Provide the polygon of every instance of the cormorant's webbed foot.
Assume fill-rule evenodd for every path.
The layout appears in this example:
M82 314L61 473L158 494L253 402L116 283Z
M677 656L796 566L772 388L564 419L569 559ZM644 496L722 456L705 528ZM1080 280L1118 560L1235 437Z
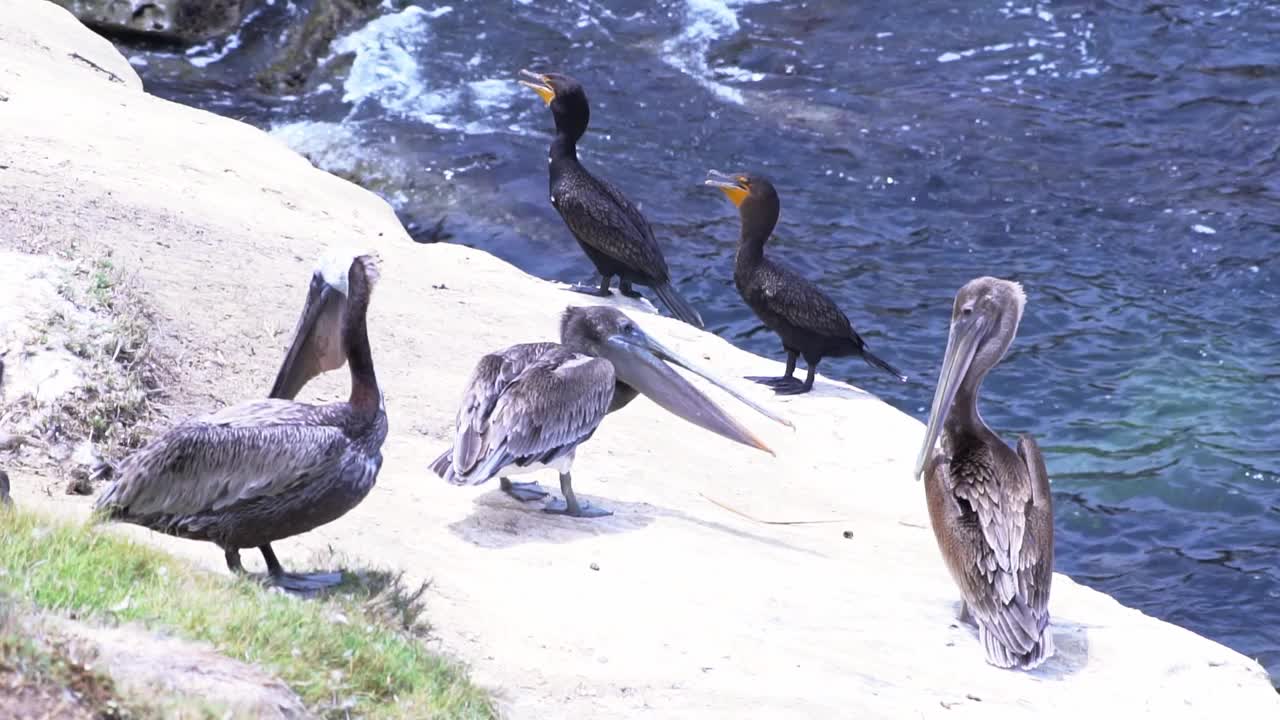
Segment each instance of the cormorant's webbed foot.
M571 485L571 476L567 473L562 473L560 479L562 492L565 500L555 499L547 503L543 511L552 514L560 514L582 518L594 518L612 515L611 511L591 505L585 501L578 501Z
M510 496L522 502L529 502L544 499L550 494L547 491L542 489L536 481L526 482L514 482L504 477L500 479L500 486L501 490Z
M790 375L779 377L755 376L746 376L745 379L773 388L785 388L793 386L799 386L803 383L796 378Z
M630 283L625 281L619 281L619 292L624 296L630 298L642 298L643 296L639 291L634 290Z
M777 384L772 386L776 395L781 395L785 396L805 394L812 390L812 382L802 382L797 379L792 378L789 382Z
M611 276L603 276L585 283L581 283L570 286L569 291L601 297L611 297L610 287Z

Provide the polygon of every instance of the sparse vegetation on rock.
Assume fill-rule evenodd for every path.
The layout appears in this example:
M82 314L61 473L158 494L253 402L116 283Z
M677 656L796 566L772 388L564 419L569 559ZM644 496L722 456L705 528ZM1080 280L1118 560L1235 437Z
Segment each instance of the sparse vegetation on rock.
M88 493L84 471L95 461L97 451L113 456L141 445L149 435L154 400L160 391L159 367L149 345L150 315L129 274L116 266L109 254L78 261L1 251L0 303L8 308L0 311L0 350L8 362L4 384L0 389L0 449L13 453L13 458L29 466L58 465L71 477L73 492Z

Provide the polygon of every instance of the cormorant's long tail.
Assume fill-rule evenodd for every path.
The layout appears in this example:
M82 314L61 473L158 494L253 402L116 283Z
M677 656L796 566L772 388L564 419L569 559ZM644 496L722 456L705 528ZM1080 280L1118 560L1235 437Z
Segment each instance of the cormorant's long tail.
M897 377L900 381L905 382L908 377L887 362L877 356L864 347L861 352L861 355L868 364L883 370Z
M701 315L668 283L653 286L655 293L672 314L681 320L699 328L705 328Z

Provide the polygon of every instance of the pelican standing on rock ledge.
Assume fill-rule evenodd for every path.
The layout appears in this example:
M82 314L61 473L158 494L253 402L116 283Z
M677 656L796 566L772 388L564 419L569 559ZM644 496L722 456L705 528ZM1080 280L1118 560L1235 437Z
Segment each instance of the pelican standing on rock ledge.
M668 267L648 221L617 187L587 171L577 159L576 145L587 130L590 112L586 95L581 84L573 78L557 73L539 74L522 69L522 84L534 90L551 109L557 132L549 150L550 198L552 204L601 275L599 287L574 287L576 291L609 297L611 277L619 277L619 292L628 297L640 297L631 284L651 287L674 316L699 328L704 327L700 315L671 285Z
M983 421L977 409L978 394L985 375L1004 357L1016 334L1025 304L1025 292L1017 283L984 276L967 283L956 296L948 342L916 471L917 479L923 474L931 523L946 565L962 593L962 620L976 623L988 663L1003 668L1032 669L1054 654L1048 604L1053 568L1053 517L1049 482L1043 457L1033 437L1020 435L1016 454Z
M535 482L513 483L505 475L552 468L558 471L564 500L548 503L545 512L581 517L599 517L612 513L575 498L570 472L577 448L591 437L607 414L623 408L641 393L679 417L729 439L773 454L767 445L666 364L670 362L694 372L773 420L790 424L736 392L731 387L654 340L623 313L610 307L569 307L562 316L559 343L547 342L515 345L483 357L471 375L457 416L455 442L430 465L434 472L453 484L479 484L500 475L503 490L518 500L533 501L548 495Z
M764 248L780 216L780 199L769 179L749 173L726 174L712 170L704 184L720 189L740 211L741 233L734 268L734 282L740 294L766 327L777 333L787 354L787 364L784 376L776 378L758 377L747 378L774 388L777 394L788 395L808 393L814 385L817 365L825 357L861 356L867 363L906 381L906 376L867 349L865 341L854 330L848 318L820 288L794 271L765 257ZM807 378L802 383L794 377L796 362L802 354L808 366Z
M363 500L374 484L382 463L381 447L388 432L387 419L370 352L366 322L367 306L379 275L376 255L332 256L314 272L309 293L292 342L276 378L269 399L245 403L180 424L126 458L115 471L115 482L100 495L95 505L111 519L136 524L179 537L213 542L223 548L230 571L244 573L238 550L257 546L263 555L273 584L294 592L309 592L341 582L341 574L294 575L283 571L269 543L305 532L341 517ZM290 400L312 377L349 364L352 388L347 402L315 406Z

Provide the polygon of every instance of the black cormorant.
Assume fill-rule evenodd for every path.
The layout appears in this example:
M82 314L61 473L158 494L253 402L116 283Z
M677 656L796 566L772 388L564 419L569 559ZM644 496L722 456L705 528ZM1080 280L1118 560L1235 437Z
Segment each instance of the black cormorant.
M859 355L868 363L905 381L906 377L892 366L869 351L864 341L853 329L847 317L825 293L798 273L764 256L764 246L769 239L779 217L780 201L772 184L761 176L745 173L730 175L711 171L705 184L721 189L739 209L742 225L734 272L735 285L746 302L765 325L779 335L787 355L786 374L780 378L748 378L775 388L777 394L800 394L812 390L817 365L822 358ZM809 368L806 380L802 383L793 376L797 360L802 354Z
M619 291L627 297L640 297L631 284L651 287L674 316L697 327L704 327L700 315L671 285L668 267L650 226L639 210L611 183L588 172L577 159L576 145L587 129L590 113L587 98L580 83L568 76L554 73L538 74L522 69L521 74L530 79L519 81L536 91L551 109L557 131L549 149L550 201L601 275L599 287L574 287L579 291L608 297L612 276L619 277Z

